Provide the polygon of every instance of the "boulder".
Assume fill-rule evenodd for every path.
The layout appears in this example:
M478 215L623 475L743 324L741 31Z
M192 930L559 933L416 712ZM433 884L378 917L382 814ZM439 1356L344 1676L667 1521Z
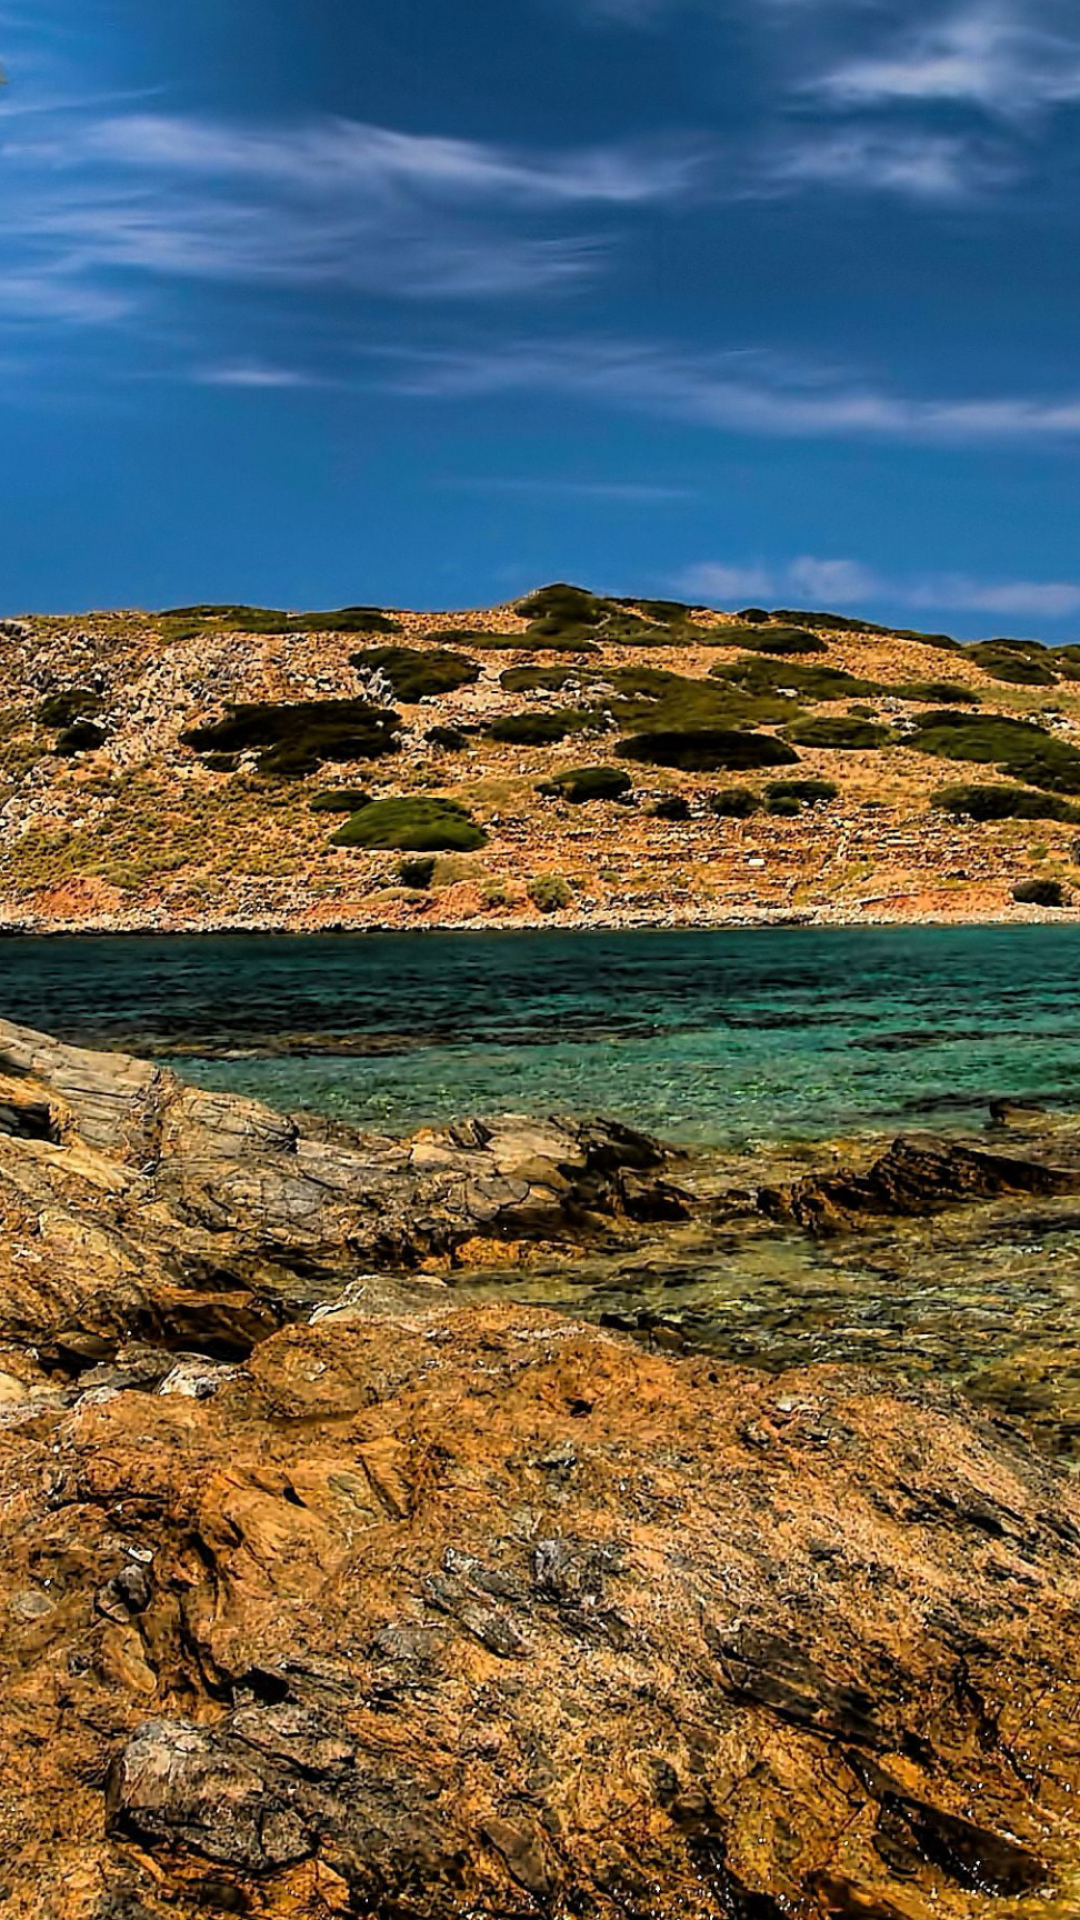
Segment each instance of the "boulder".
M1074 1642L1080 1619L1080 1497L1071 1479L952 1396L827 1367L771 1379L694 1358L670 1358L544 1312L510 1306L460 1309L438 1292L275 1333L208 1398L120 1390L56 1412L32 1434L0 1428L6 1523L0 1545L1 1916L97 1920L126 1900L153 1917L390 1913L434 1920L479 1913L817 1920L826 1915L975 1920L1045 1888L1071 1912L1080 1847Z

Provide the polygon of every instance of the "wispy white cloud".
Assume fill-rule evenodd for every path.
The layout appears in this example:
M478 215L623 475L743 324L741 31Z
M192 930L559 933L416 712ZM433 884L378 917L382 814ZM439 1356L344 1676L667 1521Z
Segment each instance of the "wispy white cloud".
M683 141L517 153L496 145L413 134L341 119L259 128L167 115L140 113L0 123L0 172L4 181L4 230L9 272L23 286L25 311L33 314L33 289L40 291L39 317L57 318L66 293L72 318L105 319L142 279L214 280L240 285L331 286L399 298L492 298L577 284L603 266L614 239L583 230L581 220L679 199L695 190L701 160Z
M728 433L796 438L890 439L926 444L980 445L998 442L1066 440L1080 436L1080 392L1057 397L1014 395L916 397L852 378L836 370L779 361L759 353L701 354L648 343L594 339L512 342L446 352L383 352L378 359L380 383L400 392L461 398L504 393L557 394L675 417Z
M1018 7L1013 0L978 0L940 16L901 27L884 49L841 61L818 78L814 90L845 108L901 103L962 103L1008 118L1080 99L1080 36L1075 23L1064 31L1049 24L1045 6L1034 0Z
M984 614L1029 620L1062 618L1080 612L1080 581L983 580L961 572L923 574L905 578L889 577L854 560L802 556L780 566L718 562L701 563L683 572L672 585L706 603L716 602L723 606L752 601L768 604L813 605L870 615L872 609L880 606Z
M189 376L191 384L215 387L230 387L239 389L279 391L318 388L335 383L312 372L255 361L246 361L194 367Z
M877 128L863 124L805 129L796 137L785 136L763 169L763 180L781 189L820 186L860 195L883 192L920 202L961 202L999 189L1015 178L1019 169L1014 157L971 136L906 128Z

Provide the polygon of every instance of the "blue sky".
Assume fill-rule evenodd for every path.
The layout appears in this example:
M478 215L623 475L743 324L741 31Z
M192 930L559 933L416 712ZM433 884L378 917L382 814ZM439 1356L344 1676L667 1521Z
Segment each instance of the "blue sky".
M1080 556L1075 539L1079 445L1080 10L1065 0L363 0L184 0L0 0L0 439L0 611L238 599L296 607L357 602L466 607L562 576L616 591L847 609L962 634L1080 635Z

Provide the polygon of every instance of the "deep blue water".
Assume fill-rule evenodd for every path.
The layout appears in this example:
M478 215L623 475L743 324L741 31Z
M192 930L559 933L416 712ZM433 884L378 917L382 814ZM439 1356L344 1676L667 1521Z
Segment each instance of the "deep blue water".
M1034 927L642 932L0 939L0 1014L73 1040L183 1053L176 1065L193 1080L246 1092L286 1109L306 1106L391 1131L474 1112L606 1111L678 1139L726 1142L970 1122L995 1094L1040 1095L1058 1104L1080 1105L1080 927ZM267 1053L287 1038L287 1057Z

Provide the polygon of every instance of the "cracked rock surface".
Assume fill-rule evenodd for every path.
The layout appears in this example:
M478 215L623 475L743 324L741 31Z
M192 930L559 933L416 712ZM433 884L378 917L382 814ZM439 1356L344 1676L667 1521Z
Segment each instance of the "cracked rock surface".
M448 1168L514 1185L513 1220L595 1218L623 1163L659 1151L616 1128L589 1130L552 1184L554 1130L533 1130L528 1173L498 1131L431 1137L416 1167L400 1143L359 1142L233 1104L222 1130L208 1124L206 1098L121 1058L117 1067L2 1030L10 1131L0 1136L5 1324L0 1416L0 1917L17 1920L195 1920L207 1914L436 1920L468 1915L710 1920L1063 1920L1079 1911L1080 1503L1072 1478L955 1396L827 1366L767 1377L697 1356L664 1355L562 1316L505 1302L464 1306L427 1276L355 1274L331 1311L304 1325L283 1308L285 1200L317 1148L326 1202L302 1216L303 1260L348 1272L360 1157L419 1251L446 1232ZM630 1170L673 1205L662 1162Z

